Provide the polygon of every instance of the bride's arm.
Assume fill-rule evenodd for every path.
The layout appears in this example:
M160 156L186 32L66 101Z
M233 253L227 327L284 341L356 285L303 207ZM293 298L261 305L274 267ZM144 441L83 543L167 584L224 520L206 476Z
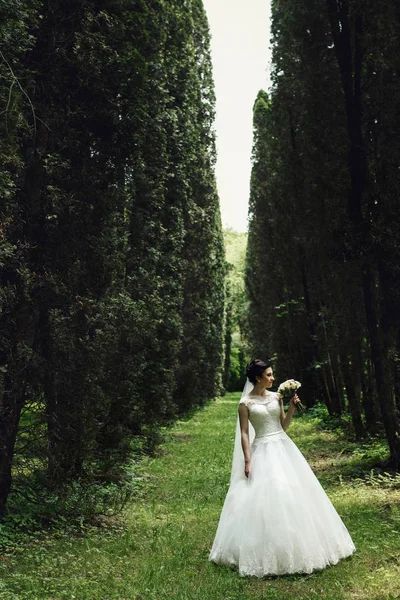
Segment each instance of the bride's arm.
M241 433L241 442L244 456L245 464L245 475L248 476L250 472L250 455L249 432L248 408L243 404L239 404L239 417Z
M288 427L295 411L296 410L295 405L299 400L299 399L296 393L292 398L291 398L289 407L287 412L285 416L285 414L283 406L283 401L284 400L280 399L280 409L281 407L280 421L283 429L286 430Z

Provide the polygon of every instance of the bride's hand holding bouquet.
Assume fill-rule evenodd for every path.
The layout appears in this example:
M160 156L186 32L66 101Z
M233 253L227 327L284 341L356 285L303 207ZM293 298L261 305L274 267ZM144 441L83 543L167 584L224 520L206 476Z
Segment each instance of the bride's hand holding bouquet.
M297 390L301 387L301 383L295 380L291 379L282 383L278 388L277 392L279 397L283 400L290 400L290 402L296 409L300 411L305 410L306 407L302 404L297 394Z

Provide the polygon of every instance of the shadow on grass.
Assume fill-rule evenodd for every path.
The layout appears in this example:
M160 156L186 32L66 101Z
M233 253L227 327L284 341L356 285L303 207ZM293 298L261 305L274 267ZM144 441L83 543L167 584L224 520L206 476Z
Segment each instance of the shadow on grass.
M391 475L396 475L387 468L389 453L387 441L381 437L373 437L360 441L349 438L347 428L337 426L332 430L326 427L325 420L314 416L310 413L294 419L292 431L290 435L306 457L311 467L324 485L338 485L343 481L351 481L357 478L365 478L387 472Z

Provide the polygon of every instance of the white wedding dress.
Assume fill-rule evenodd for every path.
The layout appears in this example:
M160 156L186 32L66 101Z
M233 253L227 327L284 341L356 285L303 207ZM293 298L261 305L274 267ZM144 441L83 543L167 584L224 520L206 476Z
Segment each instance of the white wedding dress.
M267 397L243 397L241 401L249 408L249 420L255 431L255 438L251 446L251 475L248 480L244 474L244 467L241 475L232 479L221 514L219 524L209 558L213 562L237 567L240 575L258 577L298 573L309 573L337 563L341 559L349 556L355 551L355 547L345 526L307 462L297 447L284 431L280 422L280 403L276 393L270 392Z

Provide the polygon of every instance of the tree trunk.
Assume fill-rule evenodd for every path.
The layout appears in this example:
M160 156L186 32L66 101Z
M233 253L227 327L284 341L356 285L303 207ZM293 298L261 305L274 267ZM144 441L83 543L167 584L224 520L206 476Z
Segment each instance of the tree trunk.
M394 389L396 406L398 414L400 415L400 371L398 363L393 364L394 380Z
M12 479L12 466L16 439L21 411L24 404L24 391L21 389L14 393L11 391L13 384L9 377L5 377L5 382L6 390L3 394L0 410L0 437L1 441L0 462L0 515L4 515L6 510L7 500L11 489Z
M390 464L395 470L400 470L400 426L394 399L392 373L388 361L388 342L387 335L382 330L380 320L378 316L378 301L376 297L376 276L373 276L372 270L370 264L365 264L363 271L364 299L366 307L367 324L371 348L371 356L375 371L375 377L378 395L382 414L382 418L390 450Z
M359 439L363 438L367 435L365 429L361 415L361 388L360 367L353 358L347 355L342 358L342 365L349 408L356 438Z
M351 181L348 208L349 219L352 227L352 237L354 241L353 254L357 255L371 242L369 232L369 221L363 219L362 202L367 180L367 166L362 131L362 90L361 81L363 57L362 37L363 29L361 14L356 9L352 17L353 32L349 20L349 0L343 0L339 3L335 0L327 0L327 6L344 95L349 141L349 170ZM390 461L393 468L400 469L400 430L394 402L392 375L388 363L388 334L381 331L382 322L379 301L376 297L376 287L377 279L371 264L371 258L367 257L362 268L362 280L365 310L371 349L371 356L375 371L377 390L381 408L383 421L391 453ZM376 257L372 259L376 262Z
M82 474L84 455L84 445L83 432L86 424L84 417L85 387L85 369L89 368L80 339L85 339L87 332L84 310L80 310L74 316L70 333L73 338L73 351L71 347L66 355L65 370L61 372L60 364L55 364L52 370L51 365L51 340L52 332L49 326L44 347L44 358L48 354L49 362L46 369L45 382L46 413L48 426L49 446L49 462L48 467L50 483L56 486L61 483L79 478Z
M369 433L375 434L378 429L378 422L381 418L380 409L376 391L376 386L373 371L373 366L370 359L369 353L362 351L362 363L363 367L361 371L362 401L363 409L365 417L366 428Z
M332 385L332 390L334 390L333 399L334 397L333 409L335 414L340 415L342 411L344 404L343 394L342 375L341 367L338 355L336 351L332 351L332 354L330 360L331 375Z
M309 289L309 285L304 252L301 248L301 266L302 282L307 322L311 340L313 353L312 360L308 362L308 369L304 374L305 389L307 390L306 397L307 397L306 404L310 407L314 406L323 389L323 383L320 376L320 371L315 368L315 362L320 366L321 360L321 354L318 342L317 328L315 314L312 307Z
M30 355L27 349L31 348L33 343L33 334L35 327L34 317L31 304L26 300L24 287L22 282L17 281L16 290L19 300L13 310L8 316L8 325L12 322L13 327L6 328L12 338L12 343L7 351L2 351L1 362L6 370L3 380L2 396L0 398L0 516L5 513L12 482L12 465L19 422L21 413L25 400L26 384Z

